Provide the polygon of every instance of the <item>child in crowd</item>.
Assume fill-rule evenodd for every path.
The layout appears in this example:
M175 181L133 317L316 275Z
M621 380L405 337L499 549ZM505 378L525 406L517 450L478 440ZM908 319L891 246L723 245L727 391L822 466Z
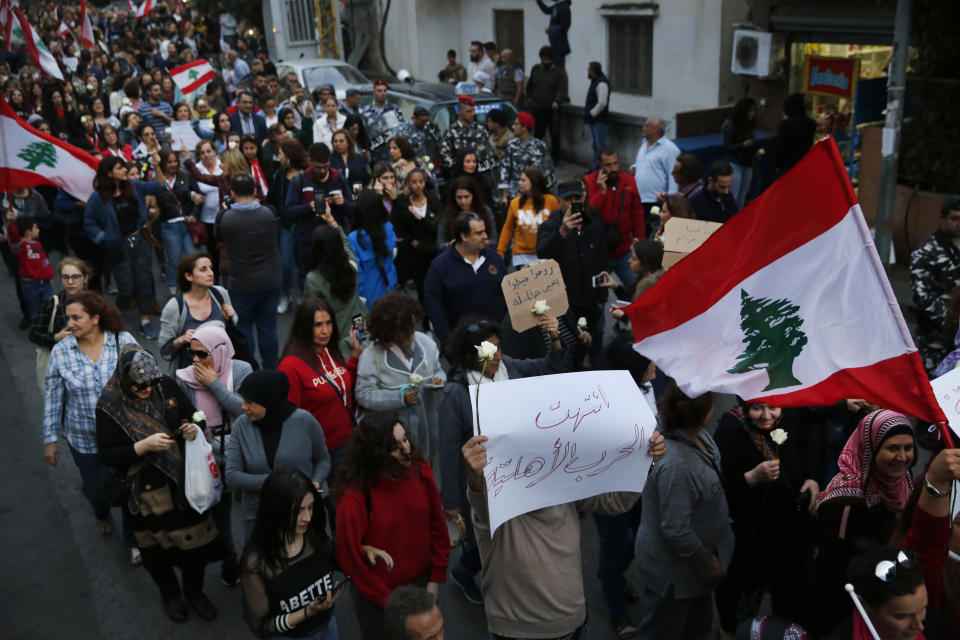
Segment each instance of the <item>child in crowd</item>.
M39 239L40 229L34 216L22 216L17 218L14 211L10 210L7 215L7 234L10 250L17 258L22 290L29 317L34 318L37 314L43 301L53 295L52 286L53 268Z

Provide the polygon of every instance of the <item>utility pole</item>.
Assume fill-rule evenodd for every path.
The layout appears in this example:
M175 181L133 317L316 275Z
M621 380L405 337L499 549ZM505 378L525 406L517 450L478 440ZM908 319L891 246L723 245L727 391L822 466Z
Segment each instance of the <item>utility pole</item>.
M911 12L911 0L898 0L895 19L892 56L889 68L885 124L882 133L882 161L875 241L881 262L885 265L889 265L892 239L891 228L895 204L901 127L906 89L906 69L910 34Z

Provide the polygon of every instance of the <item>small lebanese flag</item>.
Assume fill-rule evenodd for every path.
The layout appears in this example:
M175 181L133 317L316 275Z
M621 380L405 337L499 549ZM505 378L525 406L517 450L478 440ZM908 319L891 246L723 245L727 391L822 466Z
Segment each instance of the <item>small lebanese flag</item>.
M22 12L19 7L12 7L12 36L23 41L28 55L45 73L64 82L62 72L56 60Z
M171 77L184 95L189 94L201 88L208 83L215 79L216 75L214 70L207 60L203 59L198 60L173 68L170 72Z
M151 12L155 5L155 0L144 0L144 2L137 7L134 7L132 0L127 0L128 7L134 14L135 18L142 18L147 16Z
M61 37L65 38L72 35L69 26L62 20L61 20L58 27L58 32Z
M95 40L92 25L88 13L87 14L86 0L81 0L81 16L80 20L81 26L81 35L83 43L86 47L91 47L95 45Z
M0 175L0 192L46 184L62 189L81 200L86 201L94 191L92 187L98 164L94 157L80 149L35 129L18 116L4 99L0 96Z
M874 404L933 422L945 422L876 251L833 138L820 141L799 163L713 234L706 242L667 271L657 284L624 310L631 319L637 351L652 360L691 397L713 390L784 407L827 405L846 398L863 398Z

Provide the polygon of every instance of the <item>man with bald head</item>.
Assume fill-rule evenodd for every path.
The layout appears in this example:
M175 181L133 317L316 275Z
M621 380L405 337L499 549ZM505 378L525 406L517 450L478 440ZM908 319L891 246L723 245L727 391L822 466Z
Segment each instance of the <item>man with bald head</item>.
M515 106L519 106L523 94L524 80L524 71L520 64L513 60L513 53L511 49L507 48L501 51L494 81L494 89L503 96L510 99Z
M661 192L672 193L677 192L677 185L671 174L677 156L680 152L679 148L665 136L665 122L661 117L651 116L645 122L642 130L643 138L632 168L637 188L643 205L644 217L649 227L652 223L649 210L657 201L657 194ZM651 229L647 229L647 235L649 238Z

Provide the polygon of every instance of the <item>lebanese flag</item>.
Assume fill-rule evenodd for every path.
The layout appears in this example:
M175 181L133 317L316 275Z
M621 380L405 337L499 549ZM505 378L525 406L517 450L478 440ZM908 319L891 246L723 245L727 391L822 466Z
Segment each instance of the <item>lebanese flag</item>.
M198 60L173 68L170 72L171 77L184 95L189 94L201 88L208 83L215 79L216 75L214 70L207 60L203 59Z
M0 0L0 26L2 26L4 32L6 43L6 50L9 51L14 43L12 36L12 28L13 18L11 8L11 0ZM18 46L22 40L16 43Z
M22 12L19 7L12 7L12 35L24 42L27 54L46 74L64 81L62 72L56 60Z
M58 32L61 37L65 38L72 35L69 26L62 20L61 20L58 27Z
M4 99L0 96L0 168L0 192L46 184L65 190L77 199L86 201L93 192L93 182L99 162L85 151L35 129L18 116Z
M945 422L876 251L833 138L820 141L798 164L714 233L707 241L665 273L657 284L624 310L631 320L637 351L655 362L692 398L708 391L728 393L782 407L825 405L847 398L863 398L874 404L933 422Z
M81 26L81 36L83 43L86 47L93 47L95 44L95 40L92 25L87 11L86 0L81 0L81 16L80 20Z
M144 0L144 2L137 7L134 7L132 0L127 0L128 7L134 14L135 18L142 18L147 16L151 12L155 5L155 0Z

